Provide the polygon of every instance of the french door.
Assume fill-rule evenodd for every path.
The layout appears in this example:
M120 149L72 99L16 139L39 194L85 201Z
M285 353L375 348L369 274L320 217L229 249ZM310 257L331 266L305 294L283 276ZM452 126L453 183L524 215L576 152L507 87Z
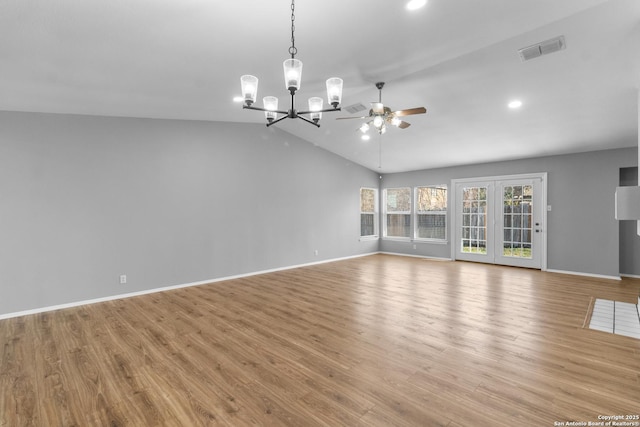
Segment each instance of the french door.
M455 225L454 259L541 269L545 265L544 258L545 254L544 221L546 217L546 201L544 184L546 180L546 174L536 174L473 180L454 180L455 198Z

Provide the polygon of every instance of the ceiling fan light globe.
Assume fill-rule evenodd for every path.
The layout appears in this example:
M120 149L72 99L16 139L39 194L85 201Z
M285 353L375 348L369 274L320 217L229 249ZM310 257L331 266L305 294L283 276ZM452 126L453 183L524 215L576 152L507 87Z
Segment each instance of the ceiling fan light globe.
M373 120L373 124L376 128L381 129L381 128L384 124L384 120L382 116L376 115Z
M365 123L363 123L361 127L359 129L363 134L367 132L370 128L369 124Z

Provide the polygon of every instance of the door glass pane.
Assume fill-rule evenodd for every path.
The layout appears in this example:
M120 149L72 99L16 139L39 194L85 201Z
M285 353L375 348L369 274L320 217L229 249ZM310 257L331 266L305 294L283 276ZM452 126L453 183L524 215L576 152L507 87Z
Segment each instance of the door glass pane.
M514 186L513 189L513 199L516 200L522 200L523 190L523 186Z
M487 187L465 187L462 192L462 238L460 243L462 252L483 254L487 254L486 241Z
M503 226L506 228L511 227L512 221L512 217L510 214L506 214L505 212L504 217Z
M503 234L503 256L525 258L532 258L531 247L533 188L531 185L515 185L504 187L503 196L504 233Z

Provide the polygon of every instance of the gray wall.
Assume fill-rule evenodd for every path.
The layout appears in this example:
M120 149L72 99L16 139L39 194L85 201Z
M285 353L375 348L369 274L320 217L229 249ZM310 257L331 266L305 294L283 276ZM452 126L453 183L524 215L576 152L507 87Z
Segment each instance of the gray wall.
M552 207L552 211L548 212L547 237L547 269L610 276L619 276L619 224L614 218L614 194L619 181L619 172L622 167L636 166L638 158L637 148L622 149L491 163L384 175L380 188L437 184L447 184L451 188L451 179L543 172L548 172L548 202ZM451 240L452 232L449 228L449 242L445 244L435 244L382 240L381 251L417 255L449 258L451 254ZM449 211L454 210L449 199ZM414 251L413 244L417 246Z
M638 233L637 221L624 220L619 222L620 254L620 273L625 275L640 276L640 237ZM638 185L638 167L620 168L620 186L629 186Z
M0 112L0 315L85 300L373 252L378 251L378 242L359 242L359 187L378 187L379 175L275 128L268 129L263 125ZM120 273L129 276L126 286L119 283Z
M0 112L0 315L140 291L379 251L449 258L452 246L444 244L413 243L359 240L359 187L391 187L451 183L451 179L548 171L549 183L548 203L554 206L548 217L548 269L607 275L638 274L636 262L633 271L620 271L618 222L613 218L613 199L621 168L637 166L638 154L635 148L383 175L381 182L377 174L275 128L267 129L264 125ZM128 284L119 285L119 274L128 274Z

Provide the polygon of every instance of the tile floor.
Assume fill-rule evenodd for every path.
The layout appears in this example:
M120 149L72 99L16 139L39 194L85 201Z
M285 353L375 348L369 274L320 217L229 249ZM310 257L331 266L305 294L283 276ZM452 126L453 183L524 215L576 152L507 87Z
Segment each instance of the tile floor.
M630 303L600 299L596 299L593 310L589 326L590 329L598 330L602 331L630 337L640 339L640 315L638 309L640 305L640 296L638 300L638 305Z

